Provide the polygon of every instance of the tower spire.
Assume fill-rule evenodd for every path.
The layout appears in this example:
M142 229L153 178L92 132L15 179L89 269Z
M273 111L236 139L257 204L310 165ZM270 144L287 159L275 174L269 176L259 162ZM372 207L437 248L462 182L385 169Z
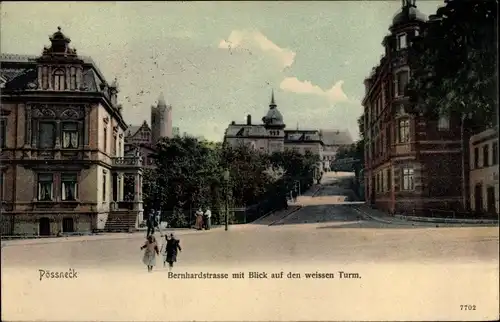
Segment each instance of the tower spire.
M275 102L274 94L274 90L272 89L271 101L269 107L271 108L275 108L277 106Z

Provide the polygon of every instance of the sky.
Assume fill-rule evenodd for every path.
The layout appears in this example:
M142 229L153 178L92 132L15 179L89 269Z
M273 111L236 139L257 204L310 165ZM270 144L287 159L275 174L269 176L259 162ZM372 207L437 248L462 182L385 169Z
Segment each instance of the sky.
M216 141L222 140L224 131L230 122L244 123L248 113L256 124L267 112L272 89L287 128L348 130L355 140L359 137L357 119L362 113L361 101L364 94L363 80L378 62L384 50L381 44L394 16L401 7L401 1L389 1L339 1L253 2L249 1L211 2L1 2L0 52L5 53L38 55L50 42L48 38L60 26L80 55L91 56L110 84L116 76L120 87L119 101L123 106L123 115L128 124L139 125L145 120L150 124L150 108L162 93L167 103L173 106L173 125L184 132ZM434 13L443 1L420 1L416 2L418 9L428 15Z

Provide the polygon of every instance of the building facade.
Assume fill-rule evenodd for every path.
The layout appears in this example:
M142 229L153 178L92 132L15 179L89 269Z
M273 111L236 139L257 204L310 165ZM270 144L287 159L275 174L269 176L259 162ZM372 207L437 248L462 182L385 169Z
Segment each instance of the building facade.
M251 115L247 116L246 123L240 124L233 121L225 131L224 142L234 147L241 145L247 145L260 152L270 154L277 152L281 152L287 149L295 151L302 154L309 152L319 156L320 160L327 160L323 155L325 152L325 146L324 142L327 142L328 146L332 150L345 144L336 138L329 133L346 133L339 131L317 130L293 129L286 129L282 114L278 109L275 100L273 91L271 97L271 102L267 113L262 119L262 123L253 124ZM348 133L346 137L350 137Z
M470 192L471 207L473 211L483 213L498 215L499 211L499 174L498 165L499 161L498 150L498 126L474 135L470 139L470 162L471 166L470 175L470 185L472 188Z
M117 102L118 86L116 82L109 84L91 59L78 56L75 49L69 47L70 39L65 36L60 29L50 37L51 47L45 47L41 56L33 56L1 54L1 142L0 165L2 234L7 235L49 235L105 229L113 216L127 218L133 225L142 215L141 175L142 171L140 158L124 158L124 135L127 127L122 116L122 107ZM134 197L126 205L122 204L124 192L130 188ZM126 178L130 179L132 187L125 187Z
M336 158L337 152L342 148L346 148L354 144L354 142L348 131L332 130L320 130L320 139L323 143L322 158L322 165L325 171L329 170L332 163Z
M145 119L141 125L129 125L125 137L125 151L127 155L137 155L142 157L145 167L154 167L154 160L153 156L155 151L155 144L163 137L173 138L175 129L178 133L178 128L172 128L172 106L166 104L163 94L159 95L157 106L151 106L151 128Z
M452 115L429 119L422 114L415 112L405 89L412 74L408 62L410 53L408 48L413 38L417 36L430 21L417 10L414 0L403 0L401 11L397 13L389 29L390 34L384 38L385 54L365 82L366 93L363 100L365 137L365 193L367 200L378 208L394 213L418 211L422 209L455 209L461 206L465 193L463 187L464 178L461 133L461 121Z

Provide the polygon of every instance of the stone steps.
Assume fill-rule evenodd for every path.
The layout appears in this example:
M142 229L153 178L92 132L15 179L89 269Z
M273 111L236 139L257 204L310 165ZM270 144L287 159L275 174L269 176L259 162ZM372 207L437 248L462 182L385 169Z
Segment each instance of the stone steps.
M137 213L133 212L134 213L122 214L109 214L108 219L105 225L104 230L108 232L116 232L131 231L135 230L136 220Z

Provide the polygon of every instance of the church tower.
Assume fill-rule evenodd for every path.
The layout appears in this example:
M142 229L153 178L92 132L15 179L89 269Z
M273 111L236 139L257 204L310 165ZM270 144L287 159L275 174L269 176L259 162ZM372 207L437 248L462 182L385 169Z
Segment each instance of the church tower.
M162 93L161 93L158 99L157 105L151 107L151 120L152 144L156 144L160 138L165 137L172 138L172 106L166 104L165 100Z

